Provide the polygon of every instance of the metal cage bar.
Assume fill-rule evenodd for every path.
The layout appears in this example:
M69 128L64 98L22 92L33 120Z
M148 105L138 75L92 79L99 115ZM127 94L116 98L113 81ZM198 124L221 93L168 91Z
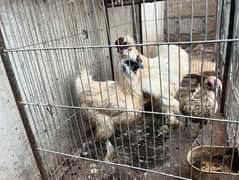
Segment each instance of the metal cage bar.
M186 150L195 151L191 142L195 128L194 121L200 122L202 132L197 139L201 146L208 144L212 147L216 140L215 136L219 127L223 136L224 155L222 161L222 166L227 163L226 155L227 135L225 129L233 128L238 133L237 109L230 108L236 103L238 79L238 66L236 54L239 40L235 28L237 23L235 1L231 0L228 33L225 39L220 31L226 0L215 1L216 15L212 15L210 11L212 1L203 0L203 16L199 12L199 1L193 0L186 1L128 0L98 0L60 1L25 1L2 2L6 11L0 11L1 24L0 45L0 51L23 121L35 157L43 177L51 179L59 179L72 173L78 168L82 176L88 176L80 170L86 168L91 177L97 175L110 179L113 175L120 179L125 179L125 174L119 173L125 169L137 177L141 175L146 178L150 175L158 176L164 179L169 178L187 179L194 178L195 170L192 164L188 170L189 174L184 175L184 156ZM145 57L146 67L149 79L149 98L150 110L143 108L139 110L135 108L135 98L132 94L128 96L124 93L120 99L118 94L122 93L115 75L120 71L115 63L120 57L116 50L122 48L132 48L141 49L138 53ZM212 70L217 82L219 74L223 74L223 91L220 109L225 111L225 116L213 117L217 112L212 112L210 117L206 116L207 112L204 108L205 79L207 76L205 68L209 59L206 51L212 47ZM183 101L183 90L184 80L180 79L183 72L180 65L184 62L182 56L184 50L189 56L188 73L186 85L189 108L188 114L181 112L175 114L172 109L174 96L171 82L174 75L170 73L176 66L179 70L176 80L179 93L179 102ZM136 121L130 125L128 121L123 124L119 116L119 127L113 127L113 136L98 140L93 136L99 127L97 123L93 123L100 111L103 116L103 127L107 130L107 118L112 119L120 112L126 112L126 119L130 117L130 113L142 114L141 121ZM82 99L77 98L71 84L79 75L81 84L88 84L83 89L84 99L89 95L91 103L80 106ZM114 162L101 161L108 149L106 142L111 140L117 156ZM229 173L234 174L233 158L237 158L235 146L238 142L237 136L231 139L230 144L233 148L229 165ZM91 90L95 87L93 81L97 84L99 91L99 106L107 102L109 106L98 107L94 106L95 97ZM129 38L125 37L126 44L114 44L116 38L129 34L135 36L137 41L131 43ZM200 115L195 115L193 105L198 86L200 94L198 111ZM176 130L167 124L171 118L175 118L179 121L180 127ZM209 153L208 158L208 167L211 171L214 153ZM143 89L145 74L140 73L140 79L141 93ZM155 83L161 88L157 97L153 94ZM183 119L188 119L190 123L188 130L182 128L181 124L186 124ZM201 148L199 158L202 163L207 157ZM194 74L193 63L198 57L197 75ZM158 69L155 75L150 64L153 60ZM158 57L154 58L149 57L153 47ZM214 91L215 95L212 109L216 109L217 95ZM113 88L117 99L111 98L110 93ZM123 78L122 89L127 89L127 83ZM111 107L112 102L117 100L118 107ZM129 83L131 87L136 84L131 77ZM210 23L214 24L214 34L210 30ZM167 133L162 132L162 127L168 126ZM198 177L203 180L204 173L200 171ZM86 70L87 80L80 74ZM199 85L195 88L193 83L196 78ZM128 101L132 102L132 108L128 108ZM204 121L209 121L208 126L202 125ZM219 65L224 56L225 64ZM110 78L111 73L114 81L106 81ZM161 64L166 58L167 66ZM123 107L119 107L119 102L123 102ZM166 90L162 90L163 85L167 86ZM227 50L220 54L225 46ZM130 50L126 56L130 59ZM155 99L160 102L158 108ZM104 167L101 172L98 165ZM112 168L113 173L106 172ZM197 34L201 27L202 33ZM159 34L164 30L163 37ZM166 47L165 53L161 47ZM109 83L115 83L114 88ZM192 155L188 161L192 162ZM157 82L150 80L156 78ZM171 47L176 47L175 52Z

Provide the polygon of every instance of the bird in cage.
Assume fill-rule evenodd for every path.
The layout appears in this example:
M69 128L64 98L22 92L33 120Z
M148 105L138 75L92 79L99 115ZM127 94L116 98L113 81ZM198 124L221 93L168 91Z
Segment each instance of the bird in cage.
M150 104L153 111L166 113L166 114L170 113L171 114L167 119L166 124L169 125L178 127L180 125L180 121L176 118L175 114L180 114L180 109L178 100L176 98L176 93L179 88L179 83L188 72L189 70L189 56L187 52L179 46L173 45L158 45L158 51L159 55L157 57L151 58L142 55L143 64L145 68L142 71L142 88L144 96L144 100L145 104ZM121 45L116 49L121 57L127 57L131 51L132 52L140 53L134 45L134 39L129 36L125 36L123 37L119 37L115 42L116 45ZM164 125L162 130L166 128Z
M202 76L195 74L188 74L184 79L181 84L180 91L178 91L178 95L177 95L180 103L180 107L182 114L209 118L218 111L218 102L221 96L222 87L222 83L220 79L219 80L217 76L212 75L206 76ZM194 123L199 123L199 126L194 137L193 143L194 142L203 126L203 124L207 124L207 120L198 118L196 120L195 118L191 120ZM185 127L189 126L188 125L188 118L186 118Z
M105 140L106 144L106 155L104 156L104 160L110 161L113 156L114 149L109 139L113 134L115 128L119 127L128 126L133 122L139 120L141 115L140 112L136 112L135 110L142 111L142 99L143 97L140 84L140 74L139 70L143 68L142 59L140 55L133 53L128 57L120 59L115 70L116 81L95 81L88 75L87 71L82 71L75 81L75 90L80 102L80 107L84 107L82 110L94 126L96 132L95 133L96 140L100 141Z

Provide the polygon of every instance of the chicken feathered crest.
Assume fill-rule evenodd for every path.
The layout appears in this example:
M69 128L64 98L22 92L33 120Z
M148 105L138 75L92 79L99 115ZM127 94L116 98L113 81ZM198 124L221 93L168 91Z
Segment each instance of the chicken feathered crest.
M142 94L140 84L140 75L139 69L143 68L141 57L136 54L132 53L129 57L125 58L121 58L115 70L116 72L116 81L104 81L99 82L92 80L92 78L88 76L88 72L84 71L76 78L75 83L76 94L80 100L80 107L88 107L99 108L95 110L93 109L83 110L86 116L92 121L95 126L96 132L96 139L107 140L106 146L107 148L107 153L104 159L108 161L111 157L113 147L108 139L111 137L114 132L114 128L120 125L126 125L131 123L136 120L140 118L140 113L133 112L133 110L142 110Z

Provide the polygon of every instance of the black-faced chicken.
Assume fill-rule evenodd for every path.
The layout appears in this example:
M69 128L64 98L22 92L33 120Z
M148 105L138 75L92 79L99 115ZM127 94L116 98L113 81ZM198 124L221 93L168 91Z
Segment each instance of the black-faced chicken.
M176 93L179 89L179 83L188 72L189 66L189 57L186 51L178 46L174 45L161 45L158 47L159 52L159 56L154 58L149 58L142 55L142 60L145 68L142 71L142 88L144 95L144 100L145 104L149 102L152 104L152 110L157 112L170 113L172 116L169 117L167 124L175 126L181 125L179 121L174 115L176 114L180 114L179 102L176 98ZM123 37L119 37L114 44L119 45L118 50L120 57L128 57L132 53L139 53L136 47L130 44L134 44L134 40L128 36ZM153 101L151 103L151 96Z

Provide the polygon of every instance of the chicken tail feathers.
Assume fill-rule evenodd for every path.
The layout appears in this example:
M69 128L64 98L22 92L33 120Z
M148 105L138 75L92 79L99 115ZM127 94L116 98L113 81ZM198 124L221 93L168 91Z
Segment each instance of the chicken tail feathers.
M78 95L83 91L87 89L89 89L89 84L92 78L88 71L86 70L84 70L80 72L77 76L75 82L75 90L77 95Z

